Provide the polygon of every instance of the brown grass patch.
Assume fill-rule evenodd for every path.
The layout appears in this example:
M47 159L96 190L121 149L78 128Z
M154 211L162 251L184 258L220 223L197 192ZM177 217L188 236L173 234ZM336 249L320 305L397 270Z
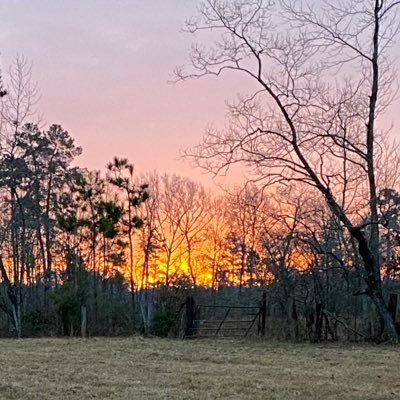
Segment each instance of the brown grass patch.
M400 399L400 382L399 377L400 351L398 347L380 346L320 345L277 343L254 341L206 340L178 341L134 338L53 339L0 340L0 399L60 400L86 399L217 399Z

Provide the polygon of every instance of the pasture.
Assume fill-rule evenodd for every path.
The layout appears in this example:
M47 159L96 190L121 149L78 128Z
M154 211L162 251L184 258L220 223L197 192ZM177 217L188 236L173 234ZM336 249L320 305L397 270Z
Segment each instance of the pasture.
M129 338L53 339L0 340L0 400L97 399L129 400L134 399L348 399L400 399L400 382L399 377L400 351L399 347L339 344L320 345L281 343L253 340L190 340L186 341L133 337Z

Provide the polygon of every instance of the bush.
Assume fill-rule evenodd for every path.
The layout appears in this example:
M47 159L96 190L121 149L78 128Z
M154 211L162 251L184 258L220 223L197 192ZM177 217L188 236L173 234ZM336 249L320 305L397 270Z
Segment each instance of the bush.
M162 307L157 310L154 315L153 322L150 333L157 336L163 337L167 337L175 321L176 313L172 308L168 307Z

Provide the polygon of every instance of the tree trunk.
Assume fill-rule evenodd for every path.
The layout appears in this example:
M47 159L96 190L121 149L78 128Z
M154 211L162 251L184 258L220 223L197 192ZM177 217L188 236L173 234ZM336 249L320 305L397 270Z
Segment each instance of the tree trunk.
M132 320L132 331L134 331L135 327L135 312L136 308L135 303L135 288L133 276L133 272L131 269L130 274L130 282L131 298L131 302Z
M16 332L16 336L19 338L23 337L22 336L22 331L21 312L21 305L17 303L18 304L12 304L12 309L13 321Z
M383 340L391 342L398 342L398 335L393 318L389 311L387 306L384 300L381 292L371 292L370 296L377 309L382 322L382 329L381 336Z
M394 321L384 300L381 282L378 249L374 247L372 251L363 232L359 229L349 229L352 236L357 240L359 253L363 261L366 274L364 277L367 287L366 293L371 299L375 305L382 322L382 339L392 342L398 342L399 338L396 330Z
M87 333L87 309L86 305L81 305L81 335L84 339L86 337Z

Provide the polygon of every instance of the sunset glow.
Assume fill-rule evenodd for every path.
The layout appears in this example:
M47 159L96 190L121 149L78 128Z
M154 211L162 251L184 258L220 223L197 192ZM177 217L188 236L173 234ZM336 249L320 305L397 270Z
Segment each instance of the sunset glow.
M0 333L18 337L26 335L115 336L134 333L185 338L207 333L216 337L236 333L299 341L364 340L400 341L399 279L400 257L400 97L398 93L400 60L400 2L395 0L346 0L335 2L320 0L158 0L144 1L74 0L66 1L36 0L0 3L0 67ZM200 317L198 303L211 310Z

